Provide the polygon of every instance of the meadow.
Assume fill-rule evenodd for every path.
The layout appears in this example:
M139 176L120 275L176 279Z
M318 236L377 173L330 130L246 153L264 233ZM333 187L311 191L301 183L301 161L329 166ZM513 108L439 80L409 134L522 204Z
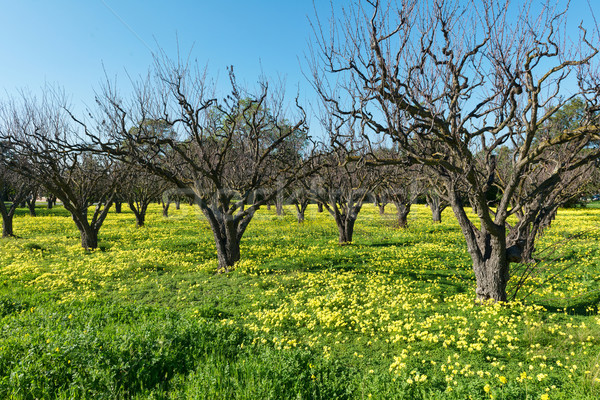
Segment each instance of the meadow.
M100 248L89 253L82 249L74 223L63 208L39 209L35 219L20 210L13 223L18 238L0 239L0 398L13 399L457 399L600 399L600 282L600 209L592 207L562 211L538 244L542 260L520 290L515 301L505 304L478 305L474 301L475 283L463 237L450 210L444 211L442 224L433 224L426 206L414 205L407 229L395 229L392 207L381 217L373 205L366 205L358 218L353 245L337 245L337 229L331 217L311 206L302 225L297 223L291 206L282 217L262 208L242 239L242 260L229 274L215 274L217 265L212 233L198 210L184 205L163 219L158 205L150 207L145 228L136 228L132 212L111 213L100 232Z

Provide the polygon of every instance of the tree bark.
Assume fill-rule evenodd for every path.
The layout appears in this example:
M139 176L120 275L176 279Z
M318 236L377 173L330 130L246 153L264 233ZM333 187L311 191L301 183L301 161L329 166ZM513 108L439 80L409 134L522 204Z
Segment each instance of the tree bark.
M163 217L168 218L169 214L168 213L169 207L171 203L172 202L168 201L166 202L162 202L162 213Z
M506 232L504 224L498 225L492 222L482 220L482 229L477 229L469 219L465 211L462 201L457 193L450 192L451 205L466 240L468 250L471 257L477 286L476 291L476 300L480 302L495 301L507 301L506 285L509 279L509 260L507 256L506 237Z
M98 243L97 232L92 229L82 229L84 230L80 230L81 241L82 247L86 249L86 250L95 249L98 247Z
M483 257L476 257L473 261L473 268L475 275L477 284L476 295L477 300L482 302L491 300L496 301L507 301L506 285L509 279L509 261L507 257L505 236L498 237L482 232L482 236L480 245L485 252Z
M296 202L294 203L297 213L297 217L298 223L303 223L305 219L305 210L307 209L308 205L308 201L307 201L300 203Z
M9 214L3 212L2 215L3 224L2 225L2 236L3 238L10 237L14 236L13 229L13 216Z
M429 194L425 197L432 213L432 221L435 223L441 223L442 219L441 215L443 211L447 206L447 204L443 204L443 202L439 195L435 194Z
M343 245L352 243L353 237L353 231L356 220L350 216L346 216L339 219L338 227L339 235L339 244Z
M230 268L234 266L236 262L240 260L240 246L241 238L234 237L226 238L218 237L215 233L215 239L217 251L218 263L218 272L229 272Z
M284 215L283 200L283 198L279 196L277 196L276 201L276 215L280 216Z
M317 209L318 213L322 213L323 211L323 203L319 202L317 202Z
M254 205L244 212L234 215L231 214L232 210L228 209L229 212L224 211L221 207L210 206L201 199L199 199L198 204L201 210L206 217L211 227L217 250L218 264L217 273L227 273L240 259L240 245L241 239L257 208ZM224 199L220 204L229 204L229 199Z
M118 201L115 201L115 213L121 213L122 211L122 202Z
M145 217L149 203L145 202L146 201L141 201L137 203L132 201L128 202L129 207L134 214L136 218L136 225L138 228L144 226L145 222Z
M407 228L408 225L407 218L410 212L411 206L411 204L405 204L397 203L399 204L395 204L395 205L397 209L397 219L398 227L403 229Z
M47 197L46 199L47 203L47 209L52 209L53 205L53 201L51 197Z
M21 191L16 193L10 208L7 209L3 199L0 202L0 215L1 213L3 224L2 222L3 230L2 237L11 237L15 236L13 229L13 218L17 207L20 201L20 199L24 197L26 192L25 191Z
M178 199L176 199L175 202L175 208L176 210L180 210L180 205L181 201Z
M384 215L385 213L385 206L387 205L383 204L378 204L379 213L380 215Z
M442 211L438 204L438 206L436 207L431 207L432 215L432 221L435 223L440 223L442 222L442 218L441 215Z
M32 200L27 200L27 204L29 211L29 215L32 217L36 217L36 211L35 209L36 203L35 199L30 199Z

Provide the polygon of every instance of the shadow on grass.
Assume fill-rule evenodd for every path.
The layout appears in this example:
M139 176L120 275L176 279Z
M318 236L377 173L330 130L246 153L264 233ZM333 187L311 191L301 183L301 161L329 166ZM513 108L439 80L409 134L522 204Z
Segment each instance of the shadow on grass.
M555 303L542 301L536 302L536 304L544 307L548 312L557 313L563 313L565 312L570 315L587 316L596 313L600 304L600 291L596 291L596 292L589 294L575 302L570 304L568 303L562 306L556 306Z

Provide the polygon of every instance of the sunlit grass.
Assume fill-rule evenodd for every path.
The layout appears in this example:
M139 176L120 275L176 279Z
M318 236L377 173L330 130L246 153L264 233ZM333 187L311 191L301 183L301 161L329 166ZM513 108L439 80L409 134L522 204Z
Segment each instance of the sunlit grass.
M395 229L391 206L383 217L370 204L360 213L352 246L338 246L336 227L331 217L310 207L304 224L296 223L291 206L282 218L260 209L242 241L242 260L229 275L216 275L216 254L209 226L198 211L186 205L162 218L158 205L150 209L145 228L136 228L133 213L111 214L100 232L100 248L90 253L82 250L74 224L61 208L39 211L36 219L20 213L13 224L19 238L0 240L0 296L4 328L0 337L0 394L29 398L11 386L27 385L15 377L24 370L41 389L39 393L81 393L74 390L76 372L61 377L53 387L40 378L59 352L50 344L62 335L79 337L84 345L72 351L80 369L102 375L102 382L121 382L122 388L106 398L154 395L160 398L186 398L199 393L212 393L211 398L226 398L227 393L238 393L238 398L288 398L297 392L308 398L490 398L596 398L600 393L600 326L598 284L600 268L599 229L600 209L561 210L553 226L541 239L539 249L556 246L552 262L543 262L521 291L526 294L564 265L566 271L533 292L524 302L479 306L473 301L475 284L463 237L449 209L444 212L442 224L432 224L428 208L417 204L409 216L409 229ZM175 368L161 357L159 324L146 322L149 334L139 332L139 317L120 310L137 308L147 321L156 321L166 312L192 331L198 325L244 333L230 345L237 349L235 359L221 353L205 358L206 341L199 347L186 328L170 340L182 340L197 351L183 368ZM101 352L89 344L96 341L112 348L125 337L132 355L137 352L131 341L137 334L157 359L166 377L139 386L131 376L127 382L103 374L119 362L102 364ZM124 315L122 319L110 317L99 331L83 323L103 311ZM34 350L45 362L25 364L14 357ZM276 396L272 379L279 380L284 391ZM41 326L34 337L23 332L34 326ZM217 383L207 380L212 375L223 375ZM55 326L48 318L66 322ZM251 381L255 388L240 389ZM68 359L55 361L59 368Z

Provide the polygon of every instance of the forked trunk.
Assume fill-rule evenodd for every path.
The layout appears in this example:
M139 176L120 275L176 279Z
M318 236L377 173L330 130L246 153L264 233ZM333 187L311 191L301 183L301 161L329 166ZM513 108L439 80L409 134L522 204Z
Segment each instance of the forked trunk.
M378 204L379 214L381 215L385 214L385 206L387 205L383 204Z
M171 203L169 201L165 203L164 201L162 204L162 213L163 217L168 218L169 214L168 213L169 207Z
M236 262L240 260L240 243L246 228L252 219L257 208L251 207L247 210L245 215L239 214L234 215L230 214L231 208L228 213L218 207L210 206L199 198L198 204L203 213L207 218L211 227L215 241L217 251L218 263L217 273L224 273L229 272ZM221 204L228 204L230 199L221 200Z
M132 201L128 202L129 207L134 214L136 218L136 225L138 228L144 226L145 221L145 217L149 203L145 203L147 202L143 200L139 201L141 202L135 203Z
M426 197L429 208L430 207L432 214L432 221L435 223L441 223L442 219L441 215L444 209L446 208L447 204L442 204L443 202L439 195L427 195Z
M295 201L294 204L295 207L297 212L297 217L298 223L303 223L305 219L305 212L308 206L309 201L307 200L303 200L305 201Z

